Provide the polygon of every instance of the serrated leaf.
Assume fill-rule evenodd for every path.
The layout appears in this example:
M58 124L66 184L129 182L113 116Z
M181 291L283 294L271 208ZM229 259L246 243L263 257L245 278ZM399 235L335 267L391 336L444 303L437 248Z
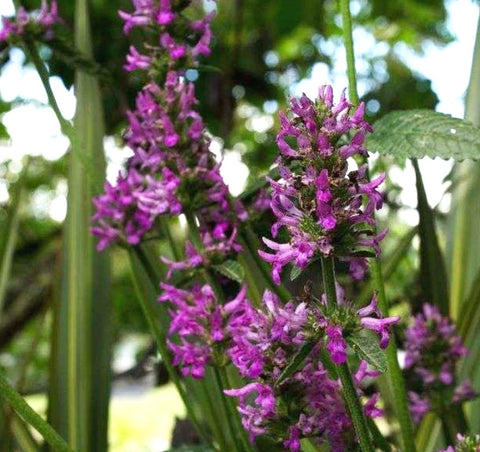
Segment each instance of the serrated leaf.
M245 275L243 267L236 261L232 260L228 260L221 264L213 266L214 269L226 277L241 284L244 281Z
M452 117L448 115L429 110L405 110L403 111L395 111L387 114L374 123L374 133L367 138L366 146L370 151L391 155L399 159L431 157L452 158L458 161L469 159L476 160L480 159L480 129L470 122Z
M348 342L359 358L364 360L375 369L383 373L387 370L387 364L385 355L383 351L380 347L378 337L368 334L370 335L354 336L348 338Z
M301 274L303 271L304 270L296 266L292 266L292 268L290 274L290 280L293 281L297 279Z
M297 371L311 351L316 343L311 342L307 342L295 355L292 360L285 368L277 380L275 384L278 386L283 382L291 375L296 371Z

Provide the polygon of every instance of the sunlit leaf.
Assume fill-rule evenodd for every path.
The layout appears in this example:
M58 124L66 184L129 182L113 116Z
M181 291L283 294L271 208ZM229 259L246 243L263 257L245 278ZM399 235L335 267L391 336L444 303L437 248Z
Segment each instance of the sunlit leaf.
M470 122L452 117L448 115L428 110L406 110L388 113L374 124L374 133L369 136L366 145L369 150L382 154L391 155L398 159L431 157L452 158L459 161L467 159L480 160L480 129Z

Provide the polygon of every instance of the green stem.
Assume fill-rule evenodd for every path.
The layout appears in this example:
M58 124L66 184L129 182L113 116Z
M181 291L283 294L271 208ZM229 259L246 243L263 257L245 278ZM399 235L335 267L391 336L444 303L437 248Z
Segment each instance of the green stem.
M452 415L447 411L449 410L444 410L443 414L440 416L442 428L443 433L445 441L447 445L454 445L455 443L456 435L458 432L455 427L455 423L452 420Z
M177 261L181 260L181 252L177 243L172 234L168 218L161 216L160 219L160 224L162 232L166 237L172 253L174 259Z
M246 431L241 422L239 414L237 410L234 402L232 398L228 396L227 401L235 424L235 428L237 432L241 442L246 452L255 452L254 448L250 442L246 434ZM224 367L219 369L221 381L223 388L231 388L232 386L229 380L228 373Z
M393 404L401 430L403 449L407 452L416 452L416 447L414 437L413 428L409 411L407 395L404 378L398 360L398 356L397 347L394 339L392 338L385 352L387 361L387 372L386 374L389 387L393 397ZM371 268L375 285L377 289L377 294L380 311L385 315L388 315L388 307L380 262L377 258L371 261Z
M393 395L394 408L400 425L403 447L405 452L415 452L416 448L415 444L412 424L409 412L404 379L398 361L397 350L395 341L391 340L386 352L387 362L387 377L389 385ZM349 0L340 0L340 7L342 16L343 34L347 58L347 69L349 84L349 95L350 99L354 104L358 104L359 100L357 89L355 65L355 56L353 43L352 24L350 9ZM379 258L375 258L371 263L371 267L376 288L378 292L379 308L384 315L388 315L388 305L386 297L381 265Z
M355 57L353 41L352 22L350 7L350 0L340 0L340 7L342 18L343 37L345 46L347 62L347 72L349 87L349 98L354 105L358 104L359 100L357 89L357 85L355 65Z
M3 237L0 238L0 258L1 262L0 271L0 321L2 316L4 302L11 271L17 238L18 233L19 215L20 207L24 189L24 183L30 162L30 158L28 158L22 171L20 177L13 187L9 194L10 198L10 206L6 223L3 230Z
M362 406L354 385L350 370L347 363L335 366L342 384L345 401L356 431L360 446L361 452L373 452L372 444L370 438L368 429ZM337 303L335 278L334 265L334 261L333 257L321 258L324 287L328 306L335 306Z
M236 450L239 446L235 441L236 434L235 433L235 427L233 426L230 414L234 417L238 416L237 412L229 413L229 403L226 396L223 392L222 380L220 376L218 367L214 366L213 368L217 384L220 390L220 395L222 406L224 407L227 417L227 422ZM204 250L204 246L194 215L190 212L185 213L189 230L189 236L193 244L197 250L202 251ZM224 295L220 286L214 278L208 268L205 268L202 275L207 283L211 286L216 295L217 301L222 305L225 301Z
M374 452L370 438L362 406L358 397L353 381L350 370L347 363L345 363L337 366L337 370L343 387L343 394L359 441L361 452Z
M335 275L334 260L333 258L326 258L322 257L321 260L324 289L326 297L327 303L330 306L334 306L337 304L336 285Z
M205 434L190 404L184 387L171 361L169 351L166 345L167 341L166 337L161 328L151 307L141 292L142 292L138 286L137 288L140 304L152 332L168 373L172 381L175 385L187 411L188 416L193 423L202 439L209 444L209 440ZM130 249L130 252L134 253L144 269L152 286L157 287L159 279L149 260L144 251L141 247L138 246Z
M60 124L62 132L72 141L74 132L71 123L64 118L60 110L49 81L49 73L41 58L34 42L30 40L24 40L27 52L31 59L38 73L44 88L46 92L49 104L53 110Z
M73 452L73 451L59 434L44 420L35 412L9 383L2 372L0 370L0 395L15 411L22 419L38 431L55 452Z
M380 431L377 425L373 419L368 417L367 422L369 429L372 435L373 440L377 448L378 448L385 452L391 452L391 447L388 441L384 437Z
M221 393L221 397L220 398L222 406L224 412L226 417L226 421L230 434L232 442L235 444L235 449L237 449L238 445L235 440L236 437L235 432L235 428L232 422L232 418L226 398L223 392L224 386L222 383L222 379L220 375L220 369L216 366L214 366L213 369L214 374L216 383Z
M223 390L229 388L228 378L227 373L224 367L213 367L217 385L221 389L223 397L222 398L222 404L227 417L227 423L231 433L232 439L235 443L235 447L240 449L237 440L238 439L246 452L255 452L246 436L245 431L241 423L239 415L232 398L227 397L223 394Z
M444 435L447 444L454 444L457 433L460 434L469 434L469 427L463 410L462 405L450 405L442 402L441 412L439 416L441 420L442 428Z
M189 237L197 250L201 252L205 248L201 237L199 231L194 215L190 212L185 214L186 218L189 232ZM219 302L222 303L224 302L224 298L223 293L219 285L212 275L208 269L203 269L202 275L205 280L212 288Z

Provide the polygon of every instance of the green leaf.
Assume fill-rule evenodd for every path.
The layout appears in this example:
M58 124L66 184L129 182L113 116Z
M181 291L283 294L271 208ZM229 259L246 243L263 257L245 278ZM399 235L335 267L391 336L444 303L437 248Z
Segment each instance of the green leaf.
M298 370L313 348L315 344L314 342L307 342L295 355L292 360L285 368L277 380L275 384L278 386L283 382L291 375Z
M440 247L435 225L434 213L428 203L419 167L416 160L412 160L416 176L416 181L418 202L417 208L419 215L420 261L420 276L423 299L438 306L443 315L448 315L449 311L448 304L449 297L447 285L447 275L443 253Z
M103 149L104 127L104 118L101 94L97 79L93 76L79 70L75 70L75 92L77 101L73 129L65 119L61 117L49 84L49 75L32 45L30 52L36 56L35 60L42 73L50 104L57 112L59 121L70 140L71 148L68 167L68 206L64 232L61 291L59 303L55 303L55 313L49 394L49 421L66 438L73 449L94 452L105 452L108 447L108 432L112 319L109 293L110 287L110 268L108 252L99 254L96 250L96 240L90 233L90 219L93 213L92 197L98 194L105 176L105 162ZM80 52L92 57L88 0L75 0L75 43Z
M452 158L458 161L469 159L476 160L480 159L480 129L470 122L429 110L407 110L388 113L374 124L374 133L367 138L366 146L369 150L383 154L391 155L399 159L431 157Z
M290 280L293 281L297 279L301 274L303 271L304 270L296 266L292 266L290 274Z
M36 411L34 411L21 395L13 388L2 372L0 372L0 397L6 401L18 415L20 417L27 423L37 430L37 431L52 448L53 451L58 452L74 452L72 450L58 432L53 429L51 425L46 422Z
M375 369L383 373L387 370L387 363L385 355L383 351L380 347L378 337L372 334L366 335L356 335L348 338L347 341L359 358L364 360Z
M475 390L478 391L480 387L480 374L478 363L480 352L480 342L478 338L478 303L480 264L480 236L478 232L478 226L480 219L480 205L478 201L478 192L480 185L480 168L477 162L464 162L454 166L453 176L452 205L449 217L448 234L449 247L448 264L451 286L450 313L453 319L459 321L459 326L465 340L465 344L470 352L461 365L460 378L469 377ZM465 118L480 126L480 20L477 32L469 85L466 98L465 113ZM471 431L480 431L480 399L464 405L469 419Z
M226 277L241 284L245 278L245 273L243 268L241 264L234 260L228 260L219 265L214 265L213 268L220 273Z

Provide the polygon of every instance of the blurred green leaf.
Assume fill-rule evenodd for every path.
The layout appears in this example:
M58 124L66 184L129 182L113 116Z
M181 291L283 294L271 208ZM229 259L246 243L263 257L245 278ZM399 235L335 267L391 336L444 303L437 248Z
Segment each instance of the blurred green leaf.
M290 274L290 280L293 281L297 279L301 274L303 270L303 269L300 268L294 265L295 266L292 266Z
M91 200L98 192L105 175L105 161L103 151L104 122L100 91L96 78L77 69L75 75L75 89L77 101L74 123L75 130L71 145L68 170L68 205L63 247L62 289L56 311L49 405L49 418L54 426L68 441L73 449L94 452L106 452L108 445L108 409L110 390L111 321L109 284L109 253L97 254L95 240L90 233L90 220L93 208ZM91 58L92 54L88 0L76 0L75 5L75 44L79 51ZM84 163L88 161L92 163L87 170Z
M245 272L243 266L238 262L234 260L227 260L221 264L212 266L214 269L226 277L241 284L242 284L245 278Z
M442 314L448 316L449 310L448 302L449 298L446 268L443 253L440 247L435 224L434 212L429 206L420 170L416 160L412 160L413 165L416 177L417 197L418 201L417 208L419 215L420 259L420 270L421 292L423 297L422 301L431 303L437 306Z

